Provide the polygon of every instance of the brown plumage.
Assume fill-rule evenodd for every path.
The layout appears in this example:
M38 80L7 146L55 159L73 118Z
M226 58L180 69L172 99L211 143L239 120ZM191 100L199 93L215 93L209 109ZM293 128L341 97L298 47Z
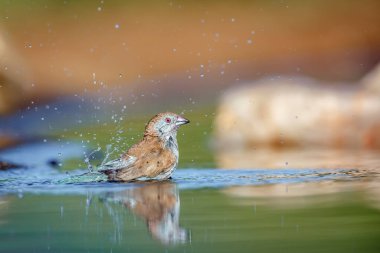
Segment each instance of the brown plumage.
M176 114L167 112L168 113L161 113L153 117L146 126L143 139L138 143L134 145L118 159L109 162L101 166L99 171L108 175L108 179L112 181L128 181L142 179L157 179L161 180L169 178L176 168L178 161L178 146L176 136L177 131L179 126L190 122L188 120Z

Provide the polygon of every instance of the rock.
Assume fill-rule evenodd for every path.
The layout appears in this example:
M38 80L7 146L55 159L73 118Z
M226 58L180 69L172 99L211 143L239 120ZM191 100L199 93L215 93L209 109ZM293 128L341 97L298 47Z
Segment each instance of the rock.
M18 108L21 104L25 102L24 92L25 90L25 85L30 79L29 73L24 65L22 58L16 53L12 46L12 42L7 38L6 39L6 34L0 25L0 115L7 113Z
M215 160L218 168L245 169L259 168L274 169L308 169L312 168L327 169L345 168L350 169L358 169L368 171L379 171L379 154L378 150L367 150L324 148L317 148L309 147L304 149L296 148L286 148L282 149L264 148L258 148L254 150L218 150L215 155Z
M225 149L244 149L261 146L272 147L301 147L305 146L343 148L380 148L380 92L375 92L376 90L380 91L379 83L373 74L366 77L364 84L348 86L326 85L319 82L304 78L274 79L266 79L226 91L219 104L215 121L215 142L218 148ZM380 75L380 67L376 67L376 77Z
M380 65L379 63L376 67L365 76L363 78L361 82L364 87L365 90L369 92L373 92L379 94L380 94Z
M0 171L5 170L13 169L18 168L24 167L20 165L19 165L6 162L2 161L0 161Z

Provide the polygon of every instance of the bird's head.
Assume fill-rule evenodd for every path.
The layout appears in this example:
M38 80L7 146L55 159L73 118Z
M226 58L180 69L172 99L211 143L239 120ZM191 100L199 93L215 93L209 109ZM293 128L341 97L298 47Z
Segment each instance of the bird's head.
M163 138L175 135L178 129L181 125L189 123L190 121L174 113L168 112L164 112L166 113L162 113L158 114L151 119L148 123L146 127L144 135L155 136Z

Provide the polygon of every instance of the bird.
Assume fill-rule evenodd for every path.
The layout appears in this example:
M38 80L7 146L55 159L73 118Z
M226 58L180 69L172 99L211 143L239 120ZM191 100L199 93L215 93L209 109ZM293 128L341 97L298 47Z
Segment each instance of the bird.
M156 115L147 123L142 140L131 147L123 154L118 159L112 160L100 166L98 171L108 176L108 181L116 181L127 182L139 180L164 180L169 179L178 165L179 153L177 139L177 130L182 125L190 123L188 119L171 112L164 112Z

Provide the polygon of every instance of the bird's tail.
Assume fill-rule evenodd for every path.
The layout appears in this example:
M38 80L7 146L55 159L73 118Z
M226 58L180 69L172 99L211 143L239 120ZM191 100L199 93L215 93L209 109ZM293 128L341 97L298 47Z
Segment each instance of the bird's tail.
M121 170L117 171L107 173L109 180L116 181L132 181L142 178L140 177L144 177L144 174L140 170L133 168L129 168Z
M106 163L97 169L97 171L102 173L108 176L108 180L113 181L131 181L142 176L143 176L141 170L136 169L133 165L136 159L133 157L129 157L128 159L118 158L120 159L113 160Z

